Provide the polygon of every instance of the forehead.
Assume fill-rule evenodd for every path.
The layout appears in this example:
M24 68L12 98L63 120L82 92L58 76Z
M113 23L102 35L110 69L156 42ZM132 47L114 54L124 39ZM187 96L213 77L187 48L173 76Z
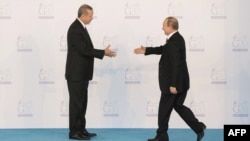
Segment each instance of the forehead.
M86 9L86 13L82 15L89 15L93 14L93 11L89 9Z
M165 19L163 23L163 25L167 25L168 19Z
M87 9L88 14L89 13L93 13L93 10L89 9Z
M85 9L85 13L84 11L81 16L89 16L93 15L93 10L89 9Z

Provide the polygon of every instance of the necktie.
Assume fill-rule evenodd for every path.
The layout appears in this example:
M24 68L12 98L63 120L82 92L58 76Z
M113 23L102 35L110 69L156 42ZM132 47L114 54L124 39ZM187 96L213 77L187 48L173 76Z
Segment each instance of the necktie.
M86 27L84 27L85 32L89 35Z
M88 37L90 42L93 48L93 45L90 37L86 27L84 27L85 33L86 31L87 37Z
M84 29L89 39L90 39L90 37L88 31L86 27L84 27Z

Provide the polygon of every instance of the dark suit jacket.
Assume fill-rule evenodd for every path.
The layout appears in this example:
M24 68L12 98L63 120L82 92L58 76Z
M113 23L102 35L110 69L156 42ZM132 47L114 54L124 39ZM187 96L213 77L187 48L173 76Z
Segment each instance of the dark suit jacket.
M104 50L94 49L92 42L89 36L85 30L83 26L77 18L70 26L67 35L67 42L68 48L66 64L66 70L65 77L67 80L76 81L86 81L91 80L93 76L94 60L95 57L101 59L104 57Z
M180 32L175 32L168 40L166 44L158 47L147 47L146 50L145 55L154 54L161 54L161 57L159 63L159 75L158 73L160 89L163 93L170 93L169 87L171 86L176 87L178 92L188 91L189 87L189 75L186 60L186 50L184 38L178 33Z

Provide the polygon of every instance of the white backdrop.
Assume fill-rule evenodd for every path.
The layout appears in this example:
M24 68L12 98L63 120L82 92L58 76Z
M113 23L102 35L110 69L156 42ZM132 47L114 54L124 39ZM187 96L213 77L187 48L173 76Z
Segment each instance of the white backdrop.
M68 128L68 94L66 82L64 77L67 45L66 40L67 31L70 24L76 19L78 7L84 3L90 4L94 9L94 19L88 28L92 38L95 48L104 49L109 43L118 53L116 58L105 58L101 60L96 59L95 66L94 78L89 87L89 101L87 115L87 128L157 128L157 112L160 93L158 83L158 66L159 56L154 55L150 56L138 55L133 54L133 50L141 45L148 46L157 46L163 44L166 38L161 28L164 18L168 16L176 16L180 24L180 32L186 40L187 58L191 81L191 86L185 104L191 108L199 119L207 124L208 128L223 128L223 124L250 124L249 114L250 106L249 94L250 78L249 35L250 31L249 0L112 0L4 0L0 0L0 128ZM170 121L170 128L187 128L187 126L174 111Z

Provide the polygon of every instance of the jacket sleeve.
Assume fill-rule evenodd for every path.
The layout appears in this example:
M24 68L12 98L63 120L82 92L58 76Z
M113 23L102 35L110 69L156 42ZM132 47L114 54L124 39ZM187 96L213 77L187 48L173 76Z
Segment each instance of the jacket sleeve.
M163 51L164 46L161 46L157 47L146 47L145 55L151 55L152 54L161 55Z

